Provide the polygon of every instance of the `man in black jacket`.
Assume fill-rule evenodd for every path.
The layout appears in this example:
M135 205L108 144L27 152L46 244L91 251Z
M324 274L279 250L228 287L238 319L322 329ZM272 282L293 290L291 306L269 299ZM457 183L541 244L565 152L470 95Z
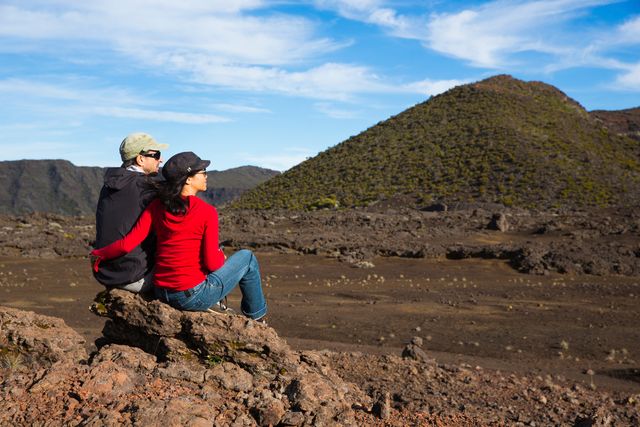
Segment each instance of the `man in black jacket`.
M161 150L168 148L168 144L160 144L150 135L143 133L132 133L123 140L120 146L120 153L123 164L118 168L108 168L105 173L103 186L100 193L96 213L96 247L103 247L125 236L131 229L147 205L156 197L157 187L152 180L157 175L161 161ZM144 242L130 253L117 259L100 263L98 271L93 273L96 280L108 288L116 287L134 292L145 292L151 288L155 248L155 235L151 234Z

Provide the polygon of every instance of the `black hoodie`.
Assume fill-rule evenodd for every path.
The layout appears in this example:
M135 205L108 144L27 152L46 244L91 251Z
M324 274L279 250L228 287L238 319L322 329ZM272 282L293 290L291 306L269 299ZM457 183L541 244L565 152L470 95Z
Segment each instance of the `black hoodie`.
M107 169L104 176L104 184L101 190L96 211L96 237L95 248L101 248L125 236L131 229L145 208L157 195L156 188L145 174L127 170L121 167ZM100 263L99 271L93 275L100 283L108 287L128 284L138 281L148 274L154 265L155 245L155 236L152 232L143 243L126 255L112 260Z

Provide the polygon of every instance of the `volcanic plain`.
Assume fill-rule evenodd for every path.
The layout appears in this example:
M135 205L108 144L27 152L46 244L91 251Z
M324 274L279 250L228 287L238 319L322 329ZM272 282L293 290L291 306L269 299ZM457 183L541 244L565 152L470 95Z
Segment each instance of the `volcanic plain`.
M443 207L433 211L395 210L383 205L364 210L347 211L287 212L222 211L220 232L229 254L241 247L252 248L258 255L269 308L269 325L295 349L335 350L335 368L344 379L364 385L385 382L385 373L375 371L375 362L357 363L340 359L346 354L358 354L360 358L401 355L403 347L418 337L422 349L438 363L475 367L497 375L515 375L524 378L550 378L595 394L606 392L623 399L640 394L640 315L640 215L637 208L542 212L481 206ZM61 318L86 339L87 351L95 350L94 341L101 336L104 320L88 310L101 287L92 277L86 256L94 235L93 218L43 214L2 218L0 226L0 305ZM402 396L403 384L386 381L399 411L410 406L411 399ZM230 308L238 309L240 296L238 289L229 297Z

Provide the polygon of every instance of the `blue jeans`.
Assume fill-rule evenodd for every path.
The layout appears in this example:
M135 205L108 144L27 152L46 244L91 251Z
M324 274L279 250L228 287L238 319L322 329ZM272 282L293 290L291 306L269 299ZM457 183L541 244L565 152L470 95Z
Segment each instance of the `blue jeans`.
M253 253L249 250L244 249L237 252L227 259L222 267L215 271L208 274L204 281L187 291L172 292L163 288L155 287L156 297L166 302L173 307L181 310L192 311L205 311L227 296L238 283L242 294L241 310L244 315L253 319L259 319L267 313L267 307L261 284L260 272L257 260Z

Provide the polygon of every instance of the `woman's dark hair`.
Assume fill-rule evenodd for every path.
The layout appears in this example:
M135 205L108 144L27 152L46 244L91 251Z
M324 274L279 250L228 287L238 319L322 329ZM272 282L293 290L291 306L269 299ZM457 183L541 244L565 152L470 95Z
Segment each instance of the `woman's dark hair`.
M158 192L158 196L168 212L174 215L185 215L188 206L187 201L180 196L182 189L188 178L195 175L198 171L193 171L195 172L176 180L168 180L161 182Z

